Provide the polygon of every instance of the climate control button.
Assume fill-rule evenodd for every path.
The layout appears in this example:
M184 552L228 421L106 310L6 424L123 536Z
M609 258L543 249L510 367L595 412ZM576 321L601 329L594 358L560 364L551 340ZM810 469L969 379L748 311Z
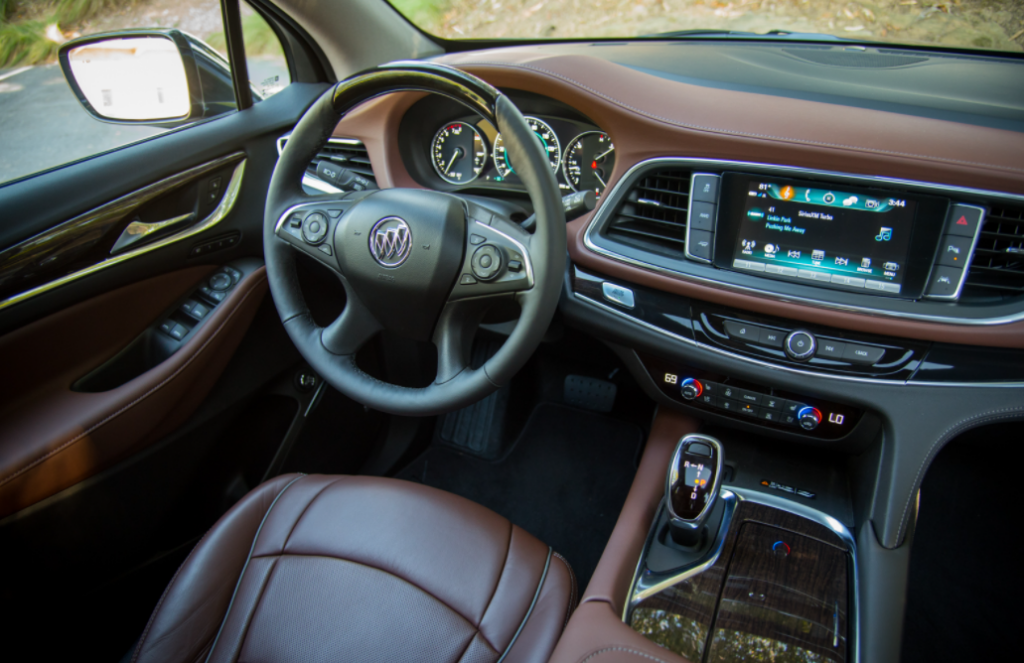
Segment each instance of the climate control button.
M805 331L793 331L786 337L784 348L787 355L793 360L802 361L810 358L814 355L817 345L815 337L809 332Z
M820 423L822 419L821 412L816 408L806 406L800 410L797 417L800 427L809 431L814 430Z

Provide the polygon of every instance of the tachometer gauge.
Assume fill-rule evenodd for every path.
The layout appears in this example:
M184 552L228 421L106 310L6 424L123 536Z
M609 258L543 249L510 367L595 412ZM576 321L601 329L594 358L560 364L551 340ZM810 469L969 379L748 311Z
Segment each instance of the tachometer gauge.
M609 136L602 132L593 131L580 134L567 146L563 162L563 175L574 191L593 190L597 196L601 195L613 170L615 160L614 147Z
M452 122L442 127L436 134L433 140L431 150L431 160L438 175L447 182L458 185L473 181L479 176L485 166L488 155L488 150L485 140L479 131L471 125L463 122Z
M526 117L527 124L537 137L547 155L552 172L557 172L561 161L561 147L556 135L549 125L535 117ZM500 176L505 178L516 172L509 160L502 138L499 133L494 144L493 156L494 162Z

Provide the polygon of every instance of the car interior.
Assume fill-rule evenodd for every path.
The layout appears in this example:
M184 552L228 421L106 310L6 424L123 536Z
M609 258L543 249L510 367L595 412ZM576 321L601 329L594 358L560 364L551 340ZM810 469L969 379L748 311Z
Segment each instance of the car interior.
M1012 478L998 469L1020 444L1024 405L1024 54L935 45L899 45L784 34L680 34L623 38L449 39L426 32L384 0L249 0L281 42L291 83L270 97L248 83L239 0L222 0L227 59L185 31L163 27L82 36L60 45L59 66L82 109L98 122L162 127L157 135L0 185L0 558L9 660L222 661L892 662L1002 659L1016 647L1014 599L1022 578L1012 541Z

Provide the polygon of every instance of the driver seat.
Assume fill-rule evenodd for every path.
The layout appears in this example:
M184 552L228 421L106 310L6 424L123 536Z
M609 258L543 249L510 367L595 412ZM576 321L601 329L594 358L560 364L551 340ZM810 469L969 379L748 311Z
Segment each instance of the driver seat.
M251 491L210 529L178 570L157 605L135 649L132 662L224 662L433 661L440 662L547 661L576 602L575 579L567 561L531 535L490 510L458 496L412 482L384 478L290 474L274 478Z

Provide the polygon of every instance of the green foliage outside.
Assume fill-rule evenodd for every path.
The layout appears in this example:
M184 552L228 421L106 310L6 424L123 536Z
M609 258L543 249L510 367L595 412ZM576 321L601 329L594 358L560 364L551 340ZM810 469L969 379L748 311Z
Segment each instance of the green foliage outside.
M242 16L243 37L246 55L250 57L255 56L273 56L283 59L284 55L279 39L264 19L258 14L254 12ZM218 32L207 37L206 41L210 46L223 53L227 52L226 39L222 31Z
M62 31L67 32L77 24L104 11L133 4L136 0L52 0L45 2L26 0L0 0L0 68L26 64L33 64L50 61L56 54L60 44L45 37L47 26L57 24Z
M449 0L389 0L390 4L414 24L422 27L439 23L450 4Z

